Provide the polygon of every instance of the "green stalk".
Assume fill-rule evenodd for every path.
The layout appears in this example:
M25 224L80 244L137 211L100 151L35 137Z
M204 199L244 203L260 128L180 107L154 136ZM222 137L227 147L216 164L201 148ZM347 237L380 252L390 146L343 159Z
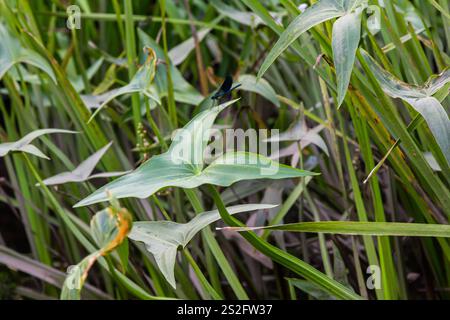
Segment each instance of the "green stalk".
M318 234L319 244L322 260L322 261L326 275L332 279L334 278L330 260L326 243L325 235L323 234ZM314 201L307 190L305 190L305 195L307 200L311 207L311 209L312 213L313 211L314 221L319 222L320 222L320 218L317 206L315 205Z
M384 237L378 237L378 247L382 280L385 297L387 299L396 299L397 297L396 287L397 281L397 275L392 258L392 252L389 239ZM355 131L359 141L363 157L366 164L366 169L367 171L374 166L374 159L371 148L367 130L366 124L356 116L354 108L350 107L349 109L351 117L355 127ZM386 222L380 188L378 179L370 179L370 185L375 216L375 221L380 222Z
M338 282L328 277L303 261L264 241L252 232L242 232L241 235L256 249L276 262L282 265L292 271L304 277L308 280L318 285L326 291L335 296L342 299L360 300L362 297L356 294L351 290ZM208 185L210 194L212 197L219 211L221 217L229 226L240 227L246 226L238 220L230 215L227 211L218 192L214 186Z
M163 43L164 57L166 64L167 75L168 105L168 111L171 122L173 127L177 129L178 125L177 112L175 102L173 85L172 76L172 72L170 66L170 60L168 52L167 35L166 25L165 8L165 0L160 0L160 4L162 21L161 20L162 28L162 39Z
M350 152L347 144L344 137L344 153L348 171L350 177L354 200L356 205L356 211L358 216L358 220L363 222L369 221L366 209L364 204L364 200L361 193L356 174L351 158ZM379 261L376 252L375 246L372 238L366 235L363 239L364 244L368 258L369 264L372 265L379 266ZM385 298L384 287L381 288L376 290L377 296L380 300ZM343 122L340 114L338 114L339 122L341 131L344 132Z
M205 291L206 294L210 295L213 299L218 300L222 300L223 298L221 296L208 281L201 270L196 261L195 261L187 248L186 247L183 251L186 258L196 274ZM153 195L152 197L158 207L161 211L164 216L168 221L172 221L169 215L163 207L157 196Z
M22 159L16 155L12 155L12 160L14 164L14 169L10 161L6 161L7 168L10 174L10 177L17 177L16 184L21 193L16 197L24 199L20 203L20 211L23 218L26 223L26 231L30 246L35 257L45 264L51 265L52 261L47 244L43 225L38 214L32 205L33 203L32 192L30 189L27 177L24 171L25 166ZM16 89L15 83L9 76L5 76L4 82L10 94L9 96L12 101L12 112L24 112L25 108L18 91ZM17 132L16 132L13 119L8 117L3 101L1 104L2 110L2 115L5 115L4 120L11 139L19 136ZM28 126L21 121L19 121L19 126L23 126L27 127Z
M221 269L238 299L243 300L248 300L249 298L237 276L235 274L231 266L227 260L221 249L210 228L206 227L201 231L203 237ZM190 202L194 209L197 214L205 211L197 195L194 191L189 189L184 189L185 193Z
M304 183L299 183L289 195L287 199L283 203L280 209L274 217L270 220L269 225L273 225L278 224L282 221L285 216L294 205L297 200L305 190L306 185L311 181L312 177L306 177ZM267 240L271 230L265 230L261 236L262 240Z
M133 14L133 6L131 0L124 0L125 18L126 47L128 66L128 73L130 81L134 76L136 72L136 62L137 64L135 34L134 23L132 18ZM140 102L139 95L135 93L136 94L132 94L132 110L134 126L137 137L138 143L141 143L140 138L138 134L137 134L139 126L141 122Z
M115 15L120 35L122 39L125 39L126 35L123 24L123 18L124 18L121 14L121 9L118 0L113 0L112 3L115 13ZM103 19L99 19L99 20L103 20L104 21Z
M75 60L77 64L79 73L80 73L82 78L85 90L85 93L90 93L91 91L91 87L86 73L86 69L84 65L80 50L80 47L78 41L76 29L72 29L72 38L75 55Z
M189 251L185 249L184 254L188 261L192 267L199 280L202 285L206 290L207 293L210 294L213 299L218 300L223 300L223 299L219 293L214 289L208 281L190 253L189 252Z
M190 21L189 19L165 18L166 23L178 25L190 25L191 23L196 26L204 28L211 28L220 31L226 32L241 37L245 34L238 30L231 28L219 25L206 21ZM81 17L82 19L99 21L116 22L119 20L125 19L125 15L116 12L115 14L109 13L81 13ZM133 15L131 19L135 22L143 22L149 20L156 22L161 22L163 17L159 16L137 15ZM49 12L40 12L37 14L48 16L64 18L67 18L67 14L64 12Z

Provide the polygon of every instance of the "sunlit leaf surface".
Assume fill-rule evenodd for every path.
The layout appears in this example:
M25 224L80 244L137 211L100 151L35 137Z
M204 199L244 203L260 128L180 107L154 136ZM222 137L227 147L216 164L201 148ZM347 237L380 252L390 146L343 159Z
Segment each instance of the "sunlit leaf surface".
M297 169L280 164L261 155L243 152L228 152L211 163L208 167L204 169L204 153L209 137L209 131L219 113L224 109L233 104L236 99L200 113L194 118L181 130L175 136L169 150L165 153L154 157L131 173L119 178L99 189L89 196L76 204L75 207L83 206L107 200L107 189L117 198L133 197L146 198L162 188L167 187L194 188L203 184L211 184L223 186L228 186L238 181L262 178L271 179L279 179L314 175L314 173Z

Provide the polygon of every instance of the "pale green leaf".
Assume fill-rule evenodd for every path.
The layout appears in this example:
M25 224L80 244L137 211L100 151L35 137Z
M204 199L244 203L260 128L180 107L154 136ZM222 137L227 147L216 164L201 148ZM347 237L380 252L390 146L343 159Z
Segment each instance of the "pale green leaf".
M427 81L424 86L426 92L429 96L437 94L441 89L446 89L446 94L442 96L440 100L442 100L449 94L449 90L448 86L450 85L450 68L446 68L441 74L431 76Z
M282 165L263 156L255 154L242 152L230 152L220 157L204 169L204 153L209 137L209 132L219 112L238 100L234 100L200 113L195 117L181 130L176 134L168 151L162 155L155 156L131 173L121 177L99 189L92 194L75 205L75 207L87 205L107 200L106 190L110 191L117 198L131 197L146 198L161 189L167 187L194 188L204 184L211 184L223 186L228 186L235 182L260 178L277 179L315 175L313 173Z
M167 221L135 222L131 231L128 237L135 241L143 242L147 250L153 255L158 266L167 281L175 288L176 284L174 274L175 260L178 247L185 247L194 236L201 230L210 224L220 219L220 215L217 209L212 211L204 212L199 214L187 223L183 224ZM247 204L245 205L239 205L227 208L229 214L236 214L242 212L274 208L276 205L256 204Z
M67 276L64 282L60 297L62 300L79 300L81 291L88 275L89 271L95 262L101 257L106 255L123 243L132 228L132 222L130 213L126 209L122 208L114 198L110 198L112 206L98 212L92 218L90 224L90 233L96 244L99 249L86 256L81 262L74 266L69 267Z
M432 96L450 82L450 72L448 69L438 76L432 76L425 85L421 86L411 85L401 81L385 70L365 51L361 50L363 56L380 85L385 93L394 98L400 98L408 103L419 113L420 113L426 122L448 162L450 164L450 121L447 113L439 100Z
M434 171L442 171L442 170L439 164L431 152L425 152L424 155L425 159L433 170Z
M242 90L247 91L254 92L262 96L274 104L275 106L280 107L280 103L275 91L269 83L264 79L257 80L255 76L247 74L239 75L238 82L242 85L236 90Z
M405 99L415 110L421 114L427 123L432 133L439 145L443 153L446 158L448 163L450 164L450 121L446 111L441 104L436 98L432 97L424 97L426 98L410 99Z
M28 144L30 145L26 145L21 148L20 151L31 154L35 156L49 160L50 158L47 156L41 151L36 147L34 145ZM0 148L1 150L1 145ZM18 149L17 151L19 151Z
M282 179L317 175L317 173L310 172L293 168L289 166L281 164L259 154L243 152L229 152L211 163L200 175L201 184L212 184L222 186L229 186L234 183L242 180L265 179Z
M60 296L61 300L81 300L81 290L84 284L87 274L89 270L100 255L99 256L99 252L95 252L85 257L79 264L69 267L67 271L68 274L63 284Z
M36 130L28 134L19 140L12 142L6 142L0 144L0 158L6 155L10 152L24 152L29 153L42 158L49 159L47 156L42 153L39 149L29 143L33 142L32 141L40 136L47 134L56 133L76 133L78 132L68 130L60 129L39 129L41 130Z
M44 185L55 185L62 184L70 182L83 182L94 178L109 177L113 177L121 175L128 173L129 172L108 172L91 175L100 160L112 144L112 141L105 146L96 152L85 160L77 167L73 170L68 172L64 172L43 180Z
M369 31L372 35L376 35L381 29L381 11L380 7L375 5L372 5L367 8L367 13L372 14L368 17L367 22L367 27Z
M338 108L342 104L345 98L355 60L356 52L360 40L361 30L361 11L363 10L359 9L349 13L341 17L333 24L332 39L332 43L334 62L337 78L338 102Z
M408 84L398 79L388 72L381 67L364 49L360 49L362 55L368 64L375 77L378 81L384 92L390 96L396 98L406 99L415 98L423 98L427 96L425 90L424 90L417 86Z
M4 24L0 22L0 37L1 41L0 48L0 80L6 72L16 64L20 63L24 63L32 65L42 70L56 83L56 77L50 64L41 56L33 50L23 47L19 40L11 34Z
M170 59L172 63L176 66L182 63L189 55L195 47L195 42L193 37L189 38L178 45L172 48L168 53ZM198 31L197 34L198 41L201 42L211 30L211 28L205 28Z
M297 39L305 32L311 28L321 23L341 16L346 13L345 8L343 8L343 4L335 0L321 0L305 10L305 11L295 18L281 35L279 39L267 56L262 65L258 73L258 79L262 77L267 70L280 55Z
M113 215L109 209L104 209L93 216L90 222L90 232L95 242L99 248L104 248L115 239L118 233L117 223L117 219L115 215Z
M329 151L327 146L325 142L318 132L320 132L324 128L323 124L312 129L310 129L307 127L305 122L299 122L286 131L279 134L274 134L269 138L264 141L271 142L276 141L280 142L287 141L296 141L300 142L302 149L311 143L312 143L321 149L329 156ZM293 146L293 152L298 151L298 147Z

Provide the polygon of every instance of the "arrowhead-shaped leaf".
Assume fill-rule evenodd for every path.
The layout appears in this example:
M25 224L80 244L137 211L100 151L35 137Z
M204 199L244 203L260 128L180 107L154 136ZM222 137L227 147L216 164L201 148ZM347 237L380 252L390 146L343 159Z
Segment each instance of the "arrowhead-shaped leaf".
M383 90L386 94L394 98L399 98L410 104L416 111L422 115L441 149L449 164L450 162L450 121L446 111L438 99L432 96L440 90L450 82L450 70L446 70L441 74L437 76L432 76L426 84L422 86L410 85L400 80L385 70L365 51L361 50L363 56Z
M6 155L10 152L24 152L29 153L42 158L49 159L47 156L42 153L39 149L34 146L30 144L33 140L44 134L59 133L78 133L75 131L60 129L39 129L41 130L36 130L28 134L19 140L14 142L8 142L0 144L0 158Z
M106 185L75 205L75 207L83 206L107 200L106 190L110 191L116 198L133 197L146 198L161 189L167 187L194 188L206 183L224 186L228 186L237 181L263 178L278 179L315 175L311 172L295 169L278 163L260 155L242 152L230 152L218 158L205 169L203 169L205 148L209 139L210 130L219 112L234 103L236 99L200 113L195 117L181 130L175 136L169 150L165 153L152 158L134 171Z
M16 64L20 63L24 63L32 65L42 70L56 83L56 78L52 68L47 60L34 51L30 49L23 47L19 40L13 36L3 23L0 22L0 37L1 41L0 50L0 80L6 72Z
M96 152L85 160L76 168L72 171L66 172L61 173L49 178L42 181L46 185L53 185L62 184L70 182L83 182L94 178L111 177L123 175L129 172L110 172L100 173L92 175L93 171L100 160L112 144L112 141L105 146Z
M152 253L159 268L169 283L175 288L176 284L174 274L175 260L178 247L185 247L194 236L201 230L210 224L220 219L220 214L217 210L200 213L188 223L183 224L167 221L135 222L131 231L128 237L133 240L143 242L150 253ZM226 209L231 214L256 210L269 209L277 206L275 205L257 204L236 205Z
M323 124L312 129L308 129L305 122L299 122L293 126L293 127L282 133L278 135L274 135L267 139L268 142L277 141L281 142L284 141L297 141L301 143L302 148L312 143L317 146L325 152L328 157L329 155L329 151L327 146L323 138L319 135L318 131L320 132L324 128ZM295 146L294 149L295 152Z

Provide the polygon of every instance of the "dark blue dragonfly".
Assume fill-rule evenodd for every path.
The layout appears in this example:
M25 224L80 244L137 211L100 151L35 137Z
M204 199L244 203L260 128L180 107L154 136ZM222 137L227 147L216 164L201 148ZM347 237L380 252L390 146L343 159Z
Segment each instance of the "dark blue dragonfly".
M217 100L226 95L232 92L232 91L242 85L240 84L238 84L233 87L232 88L233 81L232 77L229 75L227 75L223 83L219 89L210 99Z

